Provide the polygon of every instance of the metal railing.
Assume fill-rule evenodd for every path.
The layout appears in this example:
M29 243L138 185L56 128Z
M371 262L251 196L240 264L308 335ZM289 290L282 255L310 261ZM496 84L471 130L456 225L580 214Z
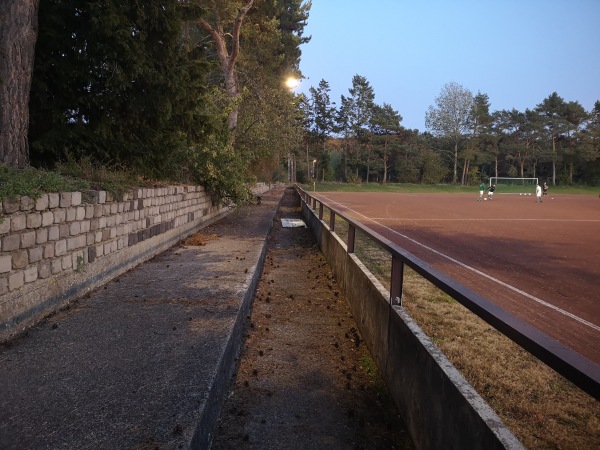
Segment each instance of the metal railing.
M323 222L324 207L330 210L329 226L330 232L335 232L336 216L341 218L348 223L347 242L347 253L354 253L356 230L360 230L365 236L390 254L392 259L389 297L390 305L401 305L404 279L404 267L408 266L418 274L467 308L497 330L581 389L600 401L600 366L567 347L534 327L518 318L444 274L363 224L353 219L330 205L324 203L314 196L297 186L296 188L302 200Z

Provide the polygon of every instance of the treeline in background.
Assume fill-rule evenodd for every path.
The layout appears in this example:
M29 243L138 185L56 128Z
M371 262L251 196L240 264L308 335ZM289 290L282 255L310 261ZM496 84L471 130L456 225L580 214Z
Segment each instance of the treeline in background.
M303 35L312 3L302 0L148 0L143 2L56 0L17 0L0 4L0 114L0 164L20 171L32 167L48 170L78 167L81 174L94 167L126 174L132 184L150 180L201 184L218 197L240 201L249 198L248 185L255 181L305 182L314 181L478 184L492 176L538 177L552 184L600 184L600 102L589 112L577 102L567 102L554 92L527 111L493 111L487 94L475 94L453 81L445 85L426 115L426 131L403 128L401 114L388 103L377 104L373 87L365 77L354 75L347 96L342 96L338 104L330 99L330 86L324 79L306 95L296 94L284 82L290 78L301 79L301 46L311 38Z
M454 82L446 83L425 116L426 131L405 129L401 124L402 115L387 103L377 104L373 87L364 76L354 75L348 96L342 95L338 105L328 96L331 90L327 81L321 80L317 87L312 86L303 102L306 134L306 154L299 154L304 170L296 175L299 182L311 177L323 181L426 183L456 183L474 185L493 177L536 177L553 185L564 184L600 185L600 101L596 102L592 111L586 111L578 101L566 101L555 92L530 109L492 111L488 95L480 92L476 94Z

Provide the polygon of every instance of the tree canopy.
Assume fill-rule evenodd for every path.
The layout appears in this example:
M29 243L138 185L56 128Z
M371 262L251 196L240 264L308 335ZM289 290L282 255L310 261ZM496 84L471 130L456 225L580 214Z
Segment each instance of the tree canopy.
M15 0L0 9L0 50L12 48L8 41L19 41L21 52L13 57L26 62L29 75L9 71L16 64L0 65L0 79L22 80L22 85L0 90L0 101L5 105L26 105L30 111L3 108L0 123L2 134L1 156L4 163L14 167L31 165L50 168L60 162L86 159L105 166L130 170L142 177L202 183L217 195L240 199L248 182L260 177L269 181L281 176L281 155L301 138L295 96L282 84L283 76L299 75L300 45L308 40L303 34L311 3L300 0L185 0L149 0L141 4L109 0L83 3L75 0L48 0L40 4L35 0ZM16 113L19 123L7 123Z

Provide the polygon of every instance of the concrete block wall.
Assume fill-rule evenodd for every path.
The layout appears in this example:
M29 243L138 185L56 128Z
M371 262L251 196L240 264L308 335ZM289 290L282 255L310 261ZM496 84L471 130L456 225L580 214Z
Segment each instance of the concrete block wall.
M76 296L81 295L159 253L199 228L227 213L230 208L214 204L203 188L198 186L172 186L170 187L135 189L117 199L105 191L49 193L37 199L22 197L15 200L4 199L1 206L2 218L0 225L0 341L5 340Z

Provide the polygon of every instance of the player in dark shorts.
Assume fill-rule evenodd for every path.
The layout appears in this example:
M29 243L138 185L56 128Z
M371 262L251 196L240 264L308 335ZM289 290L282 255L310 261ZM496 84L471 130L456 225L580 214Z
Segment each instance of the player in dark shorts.
M488 199L491 200L492 200L494 192L496 188L495 184L492 184L488 189Z

